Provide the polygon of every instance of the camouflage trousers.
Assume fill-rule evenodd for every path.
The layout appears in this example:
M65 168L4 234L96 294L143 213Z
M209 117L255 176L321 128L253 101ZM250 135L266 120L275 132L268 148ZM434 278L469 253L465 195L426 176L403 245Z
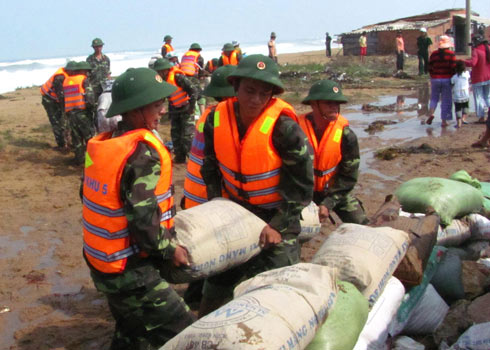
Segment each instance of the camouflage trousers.
M75 110L67 113L69 123L71 132L72 143L72 147L75 154L75 162L78 164L83 164L85 157L85 153L88 140L95 135L95 130L93 117L93 113L89 111L85 110Z
M179 109L174 109L170 110L171 132L171 137L174 149L175 159L184 162L190 150L193 138L195 127L195 123L193 115L187 111L187 107Z
M214 276L207 278L204 283L203 292L203 296L209 298L219 298L225 301L231 300L233 296L233 290L240 282L253 277L262 272L278 268L292 265L300 262L300 247L296 235L292 234L286 234L283 238L282 242L276 245L264 250L258 255L241 265Z
M180 297L165 280L160 279L149 285L143 286L136 289L115 294L106 294L111 312L116 322L116 327L110 350L137 349L158 349L180 332L195 321L195 317Z
M68 127L67 119L64 114L62 107L59 103L49 97L42 95L42 104L45 109L49 119L55 139L57 146L61 148L67 146L66 134Z
M339 217L344 223L367 224L369 221L366 215L361 201L354 196L349 192L348 194L342 197L337 205L332 209Z

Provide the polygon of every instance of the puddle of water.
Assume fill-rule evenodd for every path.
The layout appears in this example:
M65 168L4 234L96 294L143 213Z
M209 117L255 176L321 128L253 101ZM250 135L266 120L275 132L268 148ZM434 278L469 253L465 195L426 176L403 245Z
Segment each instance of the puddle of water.
M26 235L36 229L34 228L36 227L30 226L22 226L21 225L20 230L24 235Z
M4 236L0 236L0 256L3 258L11 258L17 256L20 251L24 250L27 246L27 245L26 241L22 240L10 240L9 237Z
M1 332L0 339L0 343L4 345L1 346L6 349L9 349L15 345L16 341L14 337L14 334L17 330L22 329L22 324L19 318L19 310L14 309L2 314L2 320L4 320L4 327L5 327L3 332Z

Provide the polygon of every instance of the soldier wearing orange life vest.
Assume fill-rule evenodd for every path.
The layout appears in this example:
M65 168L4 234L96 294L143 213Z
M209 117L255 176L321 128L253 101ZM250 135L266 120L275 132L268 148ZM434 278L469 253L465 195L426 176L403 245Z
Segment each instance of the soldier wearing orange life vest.
M204 68L204 60L200 53L202 51L202 47L197 43L192 43L188 51L183 55L181 60L180 67L184 73L188 76L198 78Z
M162 45L161 52L162 57L164 57L165 58L167 54L174 51L173 46L171 45L173 37L169 35L165 35L164 40L164 44Z
M200 91L199 86L195 84L195 81L190 79L184 74L182 70L174 66L166 59L157 59L154 64L153 69L167 82L175 86L177 90L169 96L169 113L171 124L171 136L175 155L174 162L177 164L185 162L191 147L192 139L194 131L194 113L197 99Z
M45 109L49 119L57 145L58 150L65 152L67 149L66 131L68 127L65 115L64 114L64 106L63 81L69 74L65 71L70 69L74 62L68 62L66 67L60 68L41 86L40 90L42 97L42 104Z
M226 43L223 47L221 56L218 63L218 66L234 65L238 65L242 57L234 47L231 43Z
M85 163L83 186L83 228L84 240L83 255L89 267L96 288L106 295L112 315L116 321L116 328L110 349L158 349L196 319L185 303L160 275L159 268L162 264L188 265L187 250L170 242L174 231L174 218L175 212L173 194L171 157L156 131L161 117L165 112L164 99L174 92L176 88L165 82L154 70L146 68L130 68L115 80L112 91L112 103L106 115L108 118L118 114L123 116L115 132L101 133L89 141Z
M312 112L299 116L298 121L311 143L315 153L314 166L315 184L314 201L319 207L319 215L322 222L331 216L329 212L333 211L340 217L342 221L348 223L367 224L368 220L360 201L352 195L352 191L357 181L360 161L359 148L356 135L350 127L348 121L340 113L340 104L347 102L347 98L343 95L339 86L335 81L323 80L314 84L311 88L308 95L302 103L311 106Z
M203 298L199 312L200 316L207 314L231 298L233 290L236 284L261 272L299 262L300 252L297 236L301 230L299 222L301 210L311 202L313 194L313 180L312 151L307 138L296 121L296 116L292 106L273 95L282 93L285 89L279 78L278 66L273 60L263 55L251 55L244 58L227 80L234 86L236 97L218 103L213 114L209 114L204 126L204 156L201 174L206 186L208 199L222 196L223 190L229 198L253 212L267 223L260 235L260 243L264 249L259 255L242 265L206 279L203 290Z

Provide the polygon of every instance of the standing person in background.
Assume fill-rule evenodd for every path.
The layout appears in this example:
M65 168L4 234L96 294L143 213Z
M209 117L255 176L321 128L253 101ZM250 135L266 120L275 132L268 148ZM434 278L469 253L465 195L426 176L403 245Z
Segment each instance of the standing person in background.
M95 98L93 90L87 75L91 69L91 65L87 62L79 62L74 65L73 70L67 70L68 74L63 83L64 99L64 105L65 111L70 127L71 133L72 145L75 155L75 165L81 165L84 163L86 146L89 139L95 135L94 108L95 110Z
M163 58L166 58L167 54L174 51L173 46L171 45L173 37L169 35L165 35L164 39L164 43L162 46L161 50L161 54Z
M270 39L268 43L268 50L269 54L268 55L274 62L278 63L276 47L275 41L276 37L276 33L275 32L271 32Z
M107 132L111 132L115 130L119 121L123 118L119 115L108 118L106 115L109 109L112 102L112 86L115 80L107 80L105 83L104 91L99 97L97 104L97 116L96 129L97 133Z
M316 83L311 87L308 95L302 103L310 106L313 111L298 117L299 123L309 140L314 150L314 170L315 180L314 201L319 207L319 220L324 223L333 210L344 223L368 224L368 220L361 203L352 193L358 179L360 160L359 147L356 135L349 126L349 122L340 113L340 104L347 103L347 99L343 94L338 84L330 80L323 80Z
M272 59L262 55L249 55L242 60L235 70L228 76L228 80L234 87L236 97L219 103L214 114L208 116L204 126L205 149L201 174L205 183L209 200L221 196L225 190L230 199L248 209L267 223L260 234L261 253L242 265L206 279L203 290L203 298L199 312L199 316L204 316L232 298L234 287L241 281L264 271L294 264L300 261L300 248L297 237L301 230L299 219L302 209L311 202L313 194L313 178L312 151L307 138L296 121L296 116L292 107L282 100L273 96L284 91L283 85L279 78L279 67Z
M451 78L455 72L456 60L454 52L449 49L451 42L449 37L444 35L439 38L439 49L431 53L429 60L429 72L431 79L431 96L429 110L429 116L425 124L431 125L434 118L434 112L440 99L441 102L441 111L442 127L446 127L448 125L448 121L452 119L452 95Z
M225 43L222 49L222 54L220 58L219 59L218 66L234 65L234 66L238 65L242 57L241 56L235 49L233 45L230 43Z
M326 55L327 57L331 57L331 45L332 37L328 34L330 33L326 32L326 38L325 42L326 48Z
M445 31L445 35L449 37L450 39L450 45L449 49L454 52L455 50L454 34L452 29L450 28Z
M418 67L419 75L428 74L429 49L429 47L433 44L431 38L427 36L427 28L420 28L421 35L417 39L417 44L418 52L417 50L418 62Z
M57 146L56 149L65 153L68 149L68 142L66 138L66 131L68 127L65 115L64 114L64 102L63 83L68 74L66 71L72 69L73 61L69 61L64 68L60 68L41 86L40 90L42 97L42 104L48 116L50 122Z
M195 84L195 80L189 79L182 70L173 65L166 59L161 58L155 61L153 69L158 72L159 76L168 83L176 87L178 89L169 96L169 113L171 125L171 135L175 157L174 164L181 164L186 162L187 155L190 150L194 131L194 115L197 99L200 91L199 86Z
M405 53L404 40L401 31L398 31L396 37L396 68L397 72L402 72L404 68L404 57Z
M102 49L104 44L100 38L95 38L92 42L92 46L94 50L94 53L88 56L86 60L91 66L92 68L90 76L90 82L92 86L94 92L95 98L95 102L103 91L104 84L105 80L110 79L110 59L106 55L102 53Z
M181 298L159 274L160 265L189 266L187 250L172 242L175 212L172 179L172 161L169 153L158 137L157 130L161 116L165 113L164 99L176 89L162 80L155 71L147 68L130 68L115 80L112 93L113 101L106 117L111 117L120 114L123 119L114 132L99 134L88 142L82 194L83 202L83 256L90 270L90 275L97 290L105 295L116 324L110 350L158 349L170 339L194 322L195 318ZM104 188L94 187L94 183L104 184Z
M365 57L367 54L367 38L366 34L368 34L364 31L359 38L360 53L360 57L361 63L364 63Z
M469 72L465 70L465 65L464 61L457 60L456 64L455 71L456 72L451 79L452 91L452 96L455 108L456 118L457 124L454 126L457 128L461 127L463 123L467 125L466 118L468 113L469 103L469 96L470 76Z

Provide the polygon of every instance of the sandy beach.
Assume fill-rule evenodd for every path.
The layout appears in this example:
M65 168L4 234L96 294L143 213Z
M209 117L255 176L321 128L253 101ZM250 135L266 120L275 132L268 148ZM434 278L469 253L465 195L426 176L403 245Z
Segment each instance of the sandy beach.
M113 333L113 321L103 295L95 290L82 254L81 203L78 195L82 168L72 164L73 154L62 154L54 150L55 143L38 88L28 88L0 95L0 198L2 218L0 224L0 348L15 350L46 349L107 349ZM386 195L392 193L401 183L414 177L431 176L447 177L462 168L481 181L490 181L490 151L469 147L484 130L484 125L473 123L477 119L471 115L469 124L458 130L451 126L441 129L439 115L431 128L425 127L420 137L406 137L410 130L403 130L392 136L358 134L363 160L358 184L354 193L361 199L368 214L372 215L378 209ZM358 106L364 103L377 102L379 96L393 96L404 95L408 99L416 99L415 82L407 80L406 85L396 89L360 87L344 90L350 101L342 110L358 114L352 125L360 130L374 118L362 114ZM280 64L330 63L323 50L296 54L279 55ZM396 154L392 160L379 160L374 157L375 151L390 146L417 149L425 143L435 152L411 152ZM334 225L328 224L323 227L322 233L303 246L302 260L308 261ZM174 182L176 189L176 204L180 201L186 165L174 165ZM391 118L401 125L408 120L418 125L423 118L410 114L388 113L385 118ZM169 122L165 121L158 129L164 140L170 140ZM294 106L300 114L308 110L295 100ZM178 285L177 290L183 290L186 285ZM395 78L386 77L387 84ZM288 86L287 93L295 88Z

